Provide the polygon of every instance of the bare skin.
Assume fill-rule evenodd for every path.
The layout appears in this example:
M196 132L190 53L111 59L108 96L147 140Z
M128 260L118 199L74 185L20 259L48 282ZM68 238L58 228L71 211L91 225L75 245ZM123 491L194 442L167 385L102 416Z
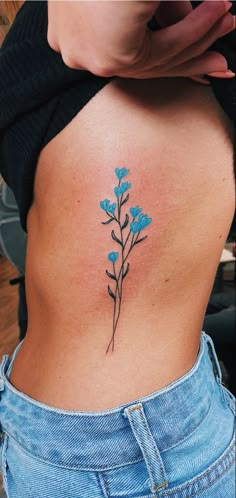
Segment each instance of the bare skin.
M29 318L27 335L14 363L10 380L15 387L33 398L49 405L68 410L93 411L108 409L133 400L162 388L186 373L196 360L202 323L219 260L230 226L234 209L234 192L232 131L228 120L218 105L210 89L186 79L121 80L117 78L96 95L90 101L65 129L56 136L41 152L36 171L34 200L27 218L28 240L26 271L26 284ZM112 301L107 292L108 278L106 274L108 252L117 250L117 244L111 240L111 228L100 223L106 219L99 205L100 200L110 197L115 183L114 168L129 167L129 180L132 184L128 207L139 204L154 219L145 232L149 237L135 248L130 259L130 271L124 283L122 311L116 333L114 351L104 354L112 334Z

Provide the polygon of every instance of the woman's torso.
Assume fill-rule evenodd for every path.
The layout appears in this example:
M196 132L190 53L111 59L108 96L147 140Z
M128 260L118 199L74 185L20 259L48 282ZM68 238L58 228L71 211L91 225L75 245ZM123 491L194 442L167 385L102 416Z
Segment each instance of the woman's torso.
M182 375L191 368L197 356L201 327L218 263L231 222L234 208L234 187L231 132L229 122L209 89L184 79L164 79L144 81L122 80L117 78L96 95L63 131L58 134L41 152L36 171L34 200L27 219L28 237L26 268L26 285L29 325L25 341L16 358L11 375L11 382L19 389L34 398L58 408L95 411L113 407L160 389ZM129 176L124 179L131 182L129 207L139 205L152 217L152 222L145 232L149 238L136 246L130 257L130 270L124 282L121 313L115 336L115 351L105 354L112 332L112 300L107 292L108 278L104 270L108 268L107 252L117 250L117 243L111 239L111 225L102 225L106 217L99 204L101 200L112 196L115 179L114 168L129 168Z

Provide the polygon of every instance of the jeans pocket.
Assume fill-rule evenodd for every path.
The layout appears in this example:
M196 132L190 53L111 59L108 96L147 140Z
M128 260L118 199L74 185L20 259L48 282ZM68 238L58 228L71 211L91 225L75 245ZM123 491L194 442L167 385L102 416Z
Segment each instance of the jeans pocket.
M5 492L7 497L9 498L8 492L7 481L7 469L8 467L7 462L7 458L6 453L7 455L8 440L8 436L6 433L2 433L3 435L3 441L1 449L1 462L0 460L1 466L1 471L3 486Z

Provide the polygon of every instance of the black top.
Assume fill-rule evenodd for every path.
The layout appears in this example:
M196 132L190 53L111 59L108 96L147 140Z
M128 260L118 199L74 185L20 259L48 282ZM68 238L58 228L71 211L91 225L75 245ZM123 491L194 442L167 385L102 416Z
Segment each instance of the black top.
M19 208L22 226L26 231L26 216L32 201L34 177L38 157L42 148L70 122L87 102L103 87L113 79L96 76L88 71L77 70L68 68L64 63L61 56L50 48L47 41L47 2L43 0L35 2L27 0L19 11L13 24L0 50L0 171L7 184L11 187L15 195ZM235 81L229 80L217 80L212 78L212 85L217 98L222 105L226 113L233 119L235 111ZM229 67L236 70L233 48L233 38L231 34L216 42L215 47L225 55L229 61Z

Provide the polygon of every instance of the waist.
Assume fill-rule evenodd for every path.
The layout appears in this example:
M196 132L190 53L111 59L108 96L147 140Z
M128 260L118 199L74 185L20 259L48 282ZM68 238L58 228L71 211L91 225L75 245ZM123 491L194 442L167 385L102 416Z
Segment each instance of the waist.
M1 364L2 392L1 406L2 406L1 422L4 430L32 454L47 461L61 465L66 465L72 468L91 469L91 463L94 470L102 470L135 462L139 457L139 448L130 433L129 423L124 414L128 404L124 404L109 410L93 412L69 411L58 409L37 401L14 388L9 379L11 369L15 360L14 356L9 364L9 358L5 355ZM140 403L145 413L154 437L158 442L159 451L164 451L173 446L193 432L206 416L210 408L213 392L216 387L215 376L221 377L218 361L214 352L214 346L209 336L202 331L199 351L193 367L184 375L163 389L155 391L145 396L133 400L132 404ZM66 430L70 431L70 438L62 438ZM77 448L76 452L71 455L71 448ZM53 438L48 440L48 433L53 434ZM126 451L127 443L129 448L128 455ZM159 423L156 423L157 412ZM55 447L60 449L55 453ZM3 417L6 412L8 417ZM168 415L168 425L166 422ZM91 461L91 452L93 456Z
M101 410L115 406L164 387L186 373L192 366L196 358L199 344L200 328L198 321L188 325L186 319L185 326L177 324L168 327L151 324L143 325L143 331L140 326L135 335L135 329L119 330L119 340L113 354L108 356L105 352L110 335L110 329L94 329L94 335L84 333L73 336L65 331L58 334L49 328L42 331L41 336L29 330L13 365L10 381L17 389L39 401L65 410Z

